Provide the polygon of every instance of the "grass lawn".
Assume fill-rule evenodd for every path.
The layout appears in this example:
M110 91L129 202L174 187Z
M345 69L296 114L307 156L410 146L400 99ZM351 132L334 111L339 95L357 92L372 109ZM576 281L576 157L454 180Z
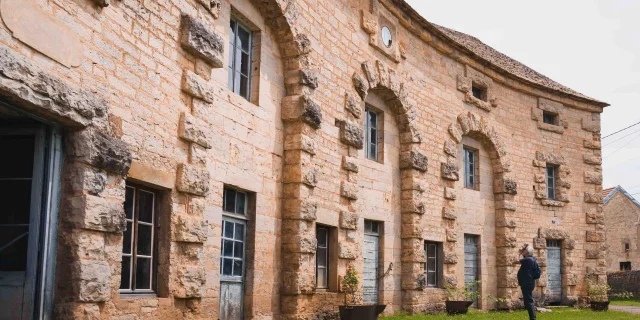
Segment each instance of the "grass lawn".
M626 299L624 300L612 300L610 301L610 305L625 306L631 306L640 307L640 300L638 299Z
M537 313L537 319L542 320L579 320L583 319L596 320L602 319L611 320L639 319L638 315L634 315L629 313L609 311L605 312L596 312L586 309L564 308L553 308L551 313ZM437 320L444 319L455 320L460 319L477 320L481 319L502 320L525 320L529 318L525 310L519 310L511 313L507 312L492 312L486 313L475 311L470 311L468 315L449 316L445 314L408 316L393 316L380 318L383 320Z

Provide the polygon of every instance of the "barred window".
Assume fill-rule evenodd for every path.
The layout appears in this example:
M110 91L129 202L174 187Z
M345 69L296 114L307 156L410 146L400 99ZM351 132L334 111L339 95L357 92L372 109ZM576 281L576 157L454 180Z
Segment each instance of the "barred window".
M156 206L156 192L149 189L130 184L127 184L126 188L124 208L125 206L126 228L123 235L122 266L120 292L127 293L152 293L155 289L155 269L156 259L155 255L156 241L156 234L157 219L155 210Z
M425 241L424 248L426 260L424 267L424 270L428 287L440 287L441 283L442 269L443 267L441 255L442 247L442 243L436 242Z

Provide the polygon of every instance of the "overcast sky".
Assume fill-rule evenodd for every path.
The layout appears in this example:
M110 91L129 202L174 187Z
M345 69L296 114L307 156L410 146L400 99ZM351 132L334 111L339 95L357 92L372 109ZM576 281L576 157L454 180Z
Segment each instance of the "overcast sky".
M575 0L536 1L529 2L506 0L451 0L443 1L405 0L429 21L472 35L494 48L558 82L586 95L609 103L602 116L602 137L640 121L640 29L640 1L627 0L599 1ZM620 185L632 194L637 193L636 198L640 198L640 124L619 134L603 139L603 154L604 188Z

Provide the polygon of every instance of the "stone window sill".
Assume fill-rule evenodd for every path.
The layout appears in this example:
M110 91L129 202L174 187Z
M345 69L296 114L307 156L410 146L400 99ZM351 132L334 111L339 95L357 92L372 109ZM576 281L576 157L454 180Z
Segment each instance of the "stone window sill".
M545 206L558 207L564 207L565 205L565 203L560 201L545 199L546 200L541 200L541 204Z
M555 125L546 123L539 122L538 124L538 128L542 130L548 131L556 133L563 134L565 129L565 128L559 125Z
M158 298L158 295L155 293L143 293L139 294L133 293L120 293L120 298L123 299L151 299Z

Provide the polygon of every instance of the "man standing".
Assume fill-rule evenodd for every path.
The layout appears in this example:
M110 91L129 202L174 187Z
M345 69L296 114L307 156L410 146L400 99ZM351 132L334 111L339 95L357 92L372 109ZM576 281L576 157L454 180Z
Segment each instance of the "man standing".
M525 307L528 312L530 320L535 320L536 318L534 301L533 296L533 291L535 287L535 281L532 274L536 268L537 261L532 257L533 253L533 249L530 245L525 243L519 253L524 257L518 261L521 265L517 275L518 283L521 288Z

